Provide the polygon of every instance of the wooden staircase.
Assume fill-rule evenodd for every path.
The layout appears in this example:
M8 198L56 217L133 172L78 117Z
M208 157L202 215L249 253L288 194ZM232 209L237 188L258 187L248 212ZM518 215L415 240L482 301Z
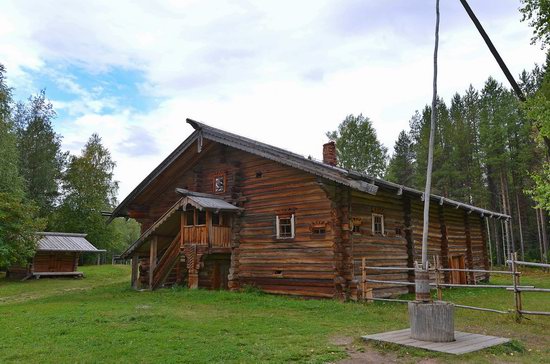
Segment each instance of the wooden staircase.
M163 286L170 274L174 274L173 272L176 265L180 260L182 254L180 243L180 234L179 232L170 244L158 262L153 272L153 281L151 286L153 290Z

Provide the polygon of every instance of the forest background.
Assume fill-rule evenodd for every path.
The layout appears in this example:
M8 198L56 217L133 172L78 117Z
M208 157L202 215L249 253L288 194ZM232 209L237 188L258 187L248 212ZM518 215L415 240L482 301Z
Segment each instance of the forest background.
M489 77L480 91L471 86L448 100L438 99L432 188L434 194L510 215L512 219L487 223L494 263L501 264L510 250L518 251L523 259L548 261L548 217L550 210L550 50L545 63L524 71L518 76L519 84L528 101L523 102L506 86ZM113 178L115 162L97 134L91 135L79 155L70 155L61 148L62 136L51 126L57 114L43 89L23 102L12 100L13 91L7 84L5 67L0 63L0 268L15 264L24 264L34 253L37 231L50 231L84 233L96 247L107 250L107 258L120 253L139 236L140 225L132 219L116 219L108 226L102 212L111 211L117 204L118 183ZM327 137L336 142L339 164L343 167L361 171L367 174L421 190L425 184L431 106L420 107L412 114L408 130L401 131L390 155L378 138L369 118L363 115L348 115L334 131L327 132ZM522 0L521 14L533 29L533 41L546 50L550 44L550 0Z

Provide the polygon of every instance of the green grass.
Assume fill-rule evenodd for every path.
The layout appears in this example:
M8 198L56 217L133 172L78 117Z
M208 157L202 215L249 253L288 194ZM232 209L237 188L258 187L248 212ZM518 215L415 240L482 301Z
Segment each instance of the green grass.
M515 339L510 344L458 357L388 345L365 345L357 339L362 335L408 327L406 305L395 303L377 303L371 304L345 303L329 300L303 300L260 294L254 291L242 293L179 289L165 289L154 292L135 292L128 287L129 266L81 267L87 277L83 279L44 279L22 282L0 280L0 362L87 362L190 362L332 362L347 356L344 348L330 343L334 337L352 337L357 350L378 350L391 353L406 362L414 362L424 357L445 362L492 362L513 361L528 363L544 363L550 358L550 318L536 316L517 325L512 315L501 315L458 309L455 320L457 330L505 336ZM513 294L502 290L455 290L444 291L444 298L462 304L505 309L513 308ZM525 298L525 309L550 311L550 294L532 293ZM550 275L530 271L521 283L550 288Z

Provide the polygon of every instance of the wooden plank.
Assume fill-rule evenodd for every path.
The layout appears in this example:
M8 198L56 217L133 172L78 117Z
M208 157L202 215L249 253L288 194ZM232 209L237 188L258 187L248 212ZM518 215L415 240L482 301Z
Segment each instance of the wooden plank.
M455 341L451 342L429 342L411 339L410 336L410 329L405 329L378 334L362 336L364 340L368 340L386 342L429 350L458 355L480 350L505 343L511 339L492 336L467 333L455 331Z

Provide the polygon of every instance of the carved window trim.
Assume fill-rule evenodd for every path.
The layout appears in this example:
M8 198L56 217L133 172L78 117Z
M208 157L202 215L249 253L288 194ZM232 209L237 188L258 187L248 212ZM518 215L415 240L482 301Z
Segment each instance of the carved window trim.
M327 223L322 221L316 221L311 224L310 229L313 238L314 237L321 237L326 235L327 231Z
M353 234L361 234L361 230L362 220L361 218L352 218L351 221L351 230Z

